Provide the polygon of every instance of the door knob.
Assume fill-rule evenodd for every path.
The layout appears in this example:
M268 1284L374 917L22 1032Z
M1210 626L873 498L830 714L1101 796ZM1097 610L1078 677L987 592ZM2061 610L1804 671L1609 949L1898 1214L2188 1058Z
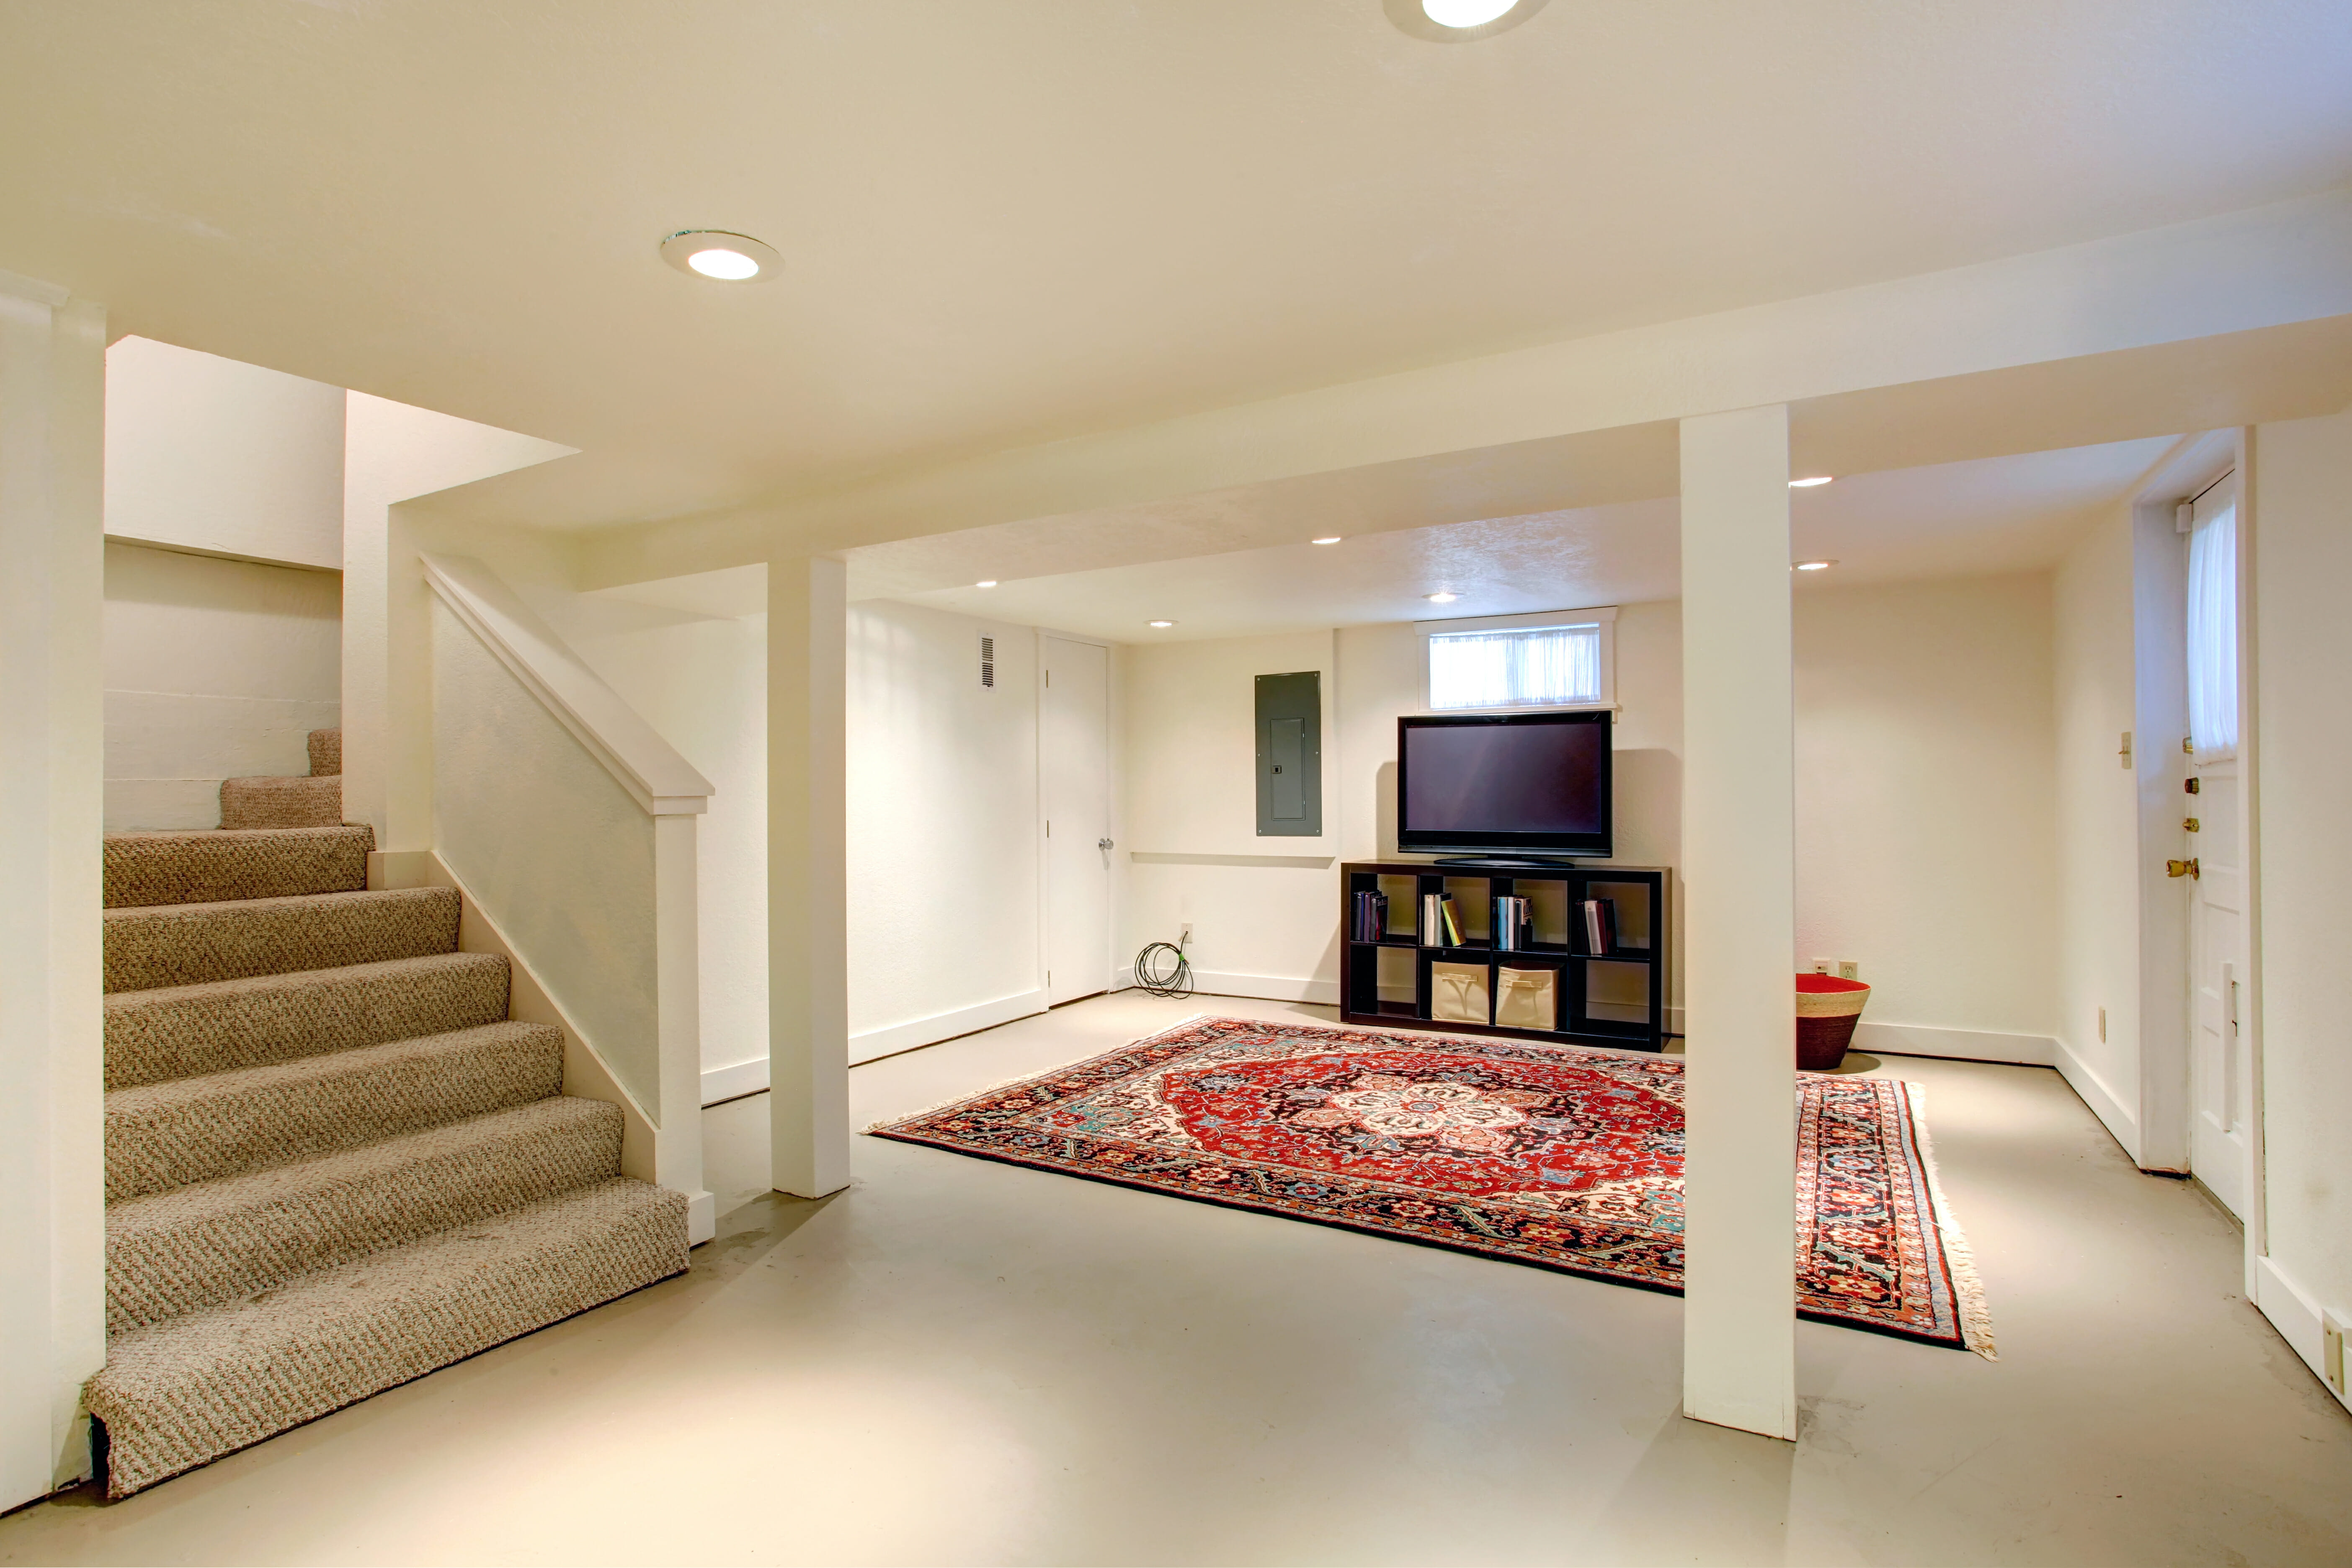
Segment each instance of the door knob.
M1098 839L1097 848L1107 851L1114 847L1114 840L1110 837L1105 837Z
M2176 879L2185 877L2202 880L2198 859L2190 858L2186 860L2171 859L2167 860L2167 877Z

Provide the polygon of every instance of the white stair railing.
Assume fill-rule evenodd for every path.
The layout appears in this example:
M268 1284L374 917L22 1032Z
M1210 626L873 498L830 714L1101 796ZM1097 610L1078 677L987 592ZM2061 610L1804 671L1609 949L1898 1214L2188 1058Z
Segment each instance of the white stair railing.
M425 555L421 559L432 596L432 812L435 854L484 926L480 945L506 951L516 970L516 1016L548 1009L577 1048L567 1050L566 1091L616 1100L631 1121L624 1170L688 1194L692 1240L709 1239L715 1219L702 1173L695 823L714 788L490 569L473 558Z

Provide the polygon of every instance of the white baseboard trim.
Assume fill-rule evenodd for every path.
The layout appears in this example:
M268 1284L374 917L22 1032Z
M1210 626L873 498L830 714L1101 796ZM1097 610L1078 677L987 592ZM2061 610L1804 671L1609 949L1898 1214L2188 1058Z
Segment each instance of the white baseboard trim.
M2257 1307L2316 1377L2325 1390L2350 1410L2352 1400L2328 1384L2326 1376L2322 1310L2315 1301L2267 1256L2255 1258L2255 1292Z
M769 1087L770 1063L765 1057L720 1068L702 1069L701 1078L701 1100L705 1107L747 1095L763 1091Z
M1047 1010L1045 991L1034 990L851 1036L849 1041L849 1059L852 1066L999 1025Z
M2137 1165L2138 1159L2139 1137L2136 1115L2098 1075L2062 1042L2056 1042L2054 1065L2062 1077L2105 1127Z
M1866 1021L1857 1024L1852 1047L1873 1055L1891 1054L2048 1067L2054 1065L2058 1045L2051 1037Z
M1300 1002L1337 1006L1339 1001L1339 983L1335 980L1261 975L1195 970L1192 975L1196 994L1269 1000Z

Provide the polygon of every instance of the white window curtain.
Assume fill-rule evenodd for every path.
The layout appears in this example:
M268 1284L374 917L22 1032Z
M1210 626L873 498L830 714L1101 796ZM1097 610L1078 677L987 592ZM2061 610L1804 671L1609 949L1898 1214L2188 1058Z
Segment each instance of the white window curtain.
M2237 559L2234 502L2231 501L2195 520L2190 536L2187 599L2188 695L2190 738L2194 760L2200 764L2235 758L2239 733L2238 690Z
M1589 625L1430 636L1429 641L1431 708L1436 710L1565 705L1600 701L1601 690L1600 626Z

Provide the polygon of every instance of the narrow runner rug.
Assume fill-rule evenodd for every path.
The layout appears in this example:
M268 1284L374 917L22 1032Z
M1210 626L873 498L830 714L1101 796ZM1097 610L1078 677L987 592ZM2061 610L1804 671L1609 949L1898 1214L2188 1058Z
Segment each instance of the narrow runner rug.
M1202 1016L1091 1059L869 1130L881 1137L1678 1294L1682 1284L1683 1063L1680 1058L1517 1042ZM1799 1316L1993 1356L1990 1322L1965 1242L1946 1210L1919 1112L1921 1089L1897 1080L1800 1073L1797 1184Z

